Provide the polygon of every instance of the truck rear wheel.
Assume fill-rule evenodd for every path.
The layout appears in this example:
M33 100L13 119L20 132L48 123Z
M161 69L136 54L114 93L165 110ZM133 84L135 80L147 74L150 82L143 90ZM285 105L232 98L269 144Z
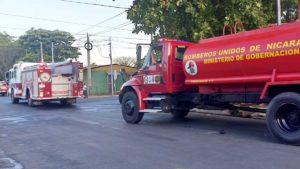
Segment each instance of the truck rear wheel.
M131 124L135 124L139 123L142 119L144 115L144 113L140 113L139 110L139 106L138 99L135 93L130 91L125 93L122 99L122 114L123 118L126 122Z
M180 110L172 111L171 113L173 116L173 118L180 119L184 118L188 115L189 111L189 109L185 109L187 110Z
M17 98L15 98L13 89L11 92L11 103L14 104L18 104L19 103L19 99Z
M287 93L282 93L273 98L268 107L267 112L267 124L269 129L273 136L277 138L279 141L290 144L300 144L300 94L292 92L285 92Z

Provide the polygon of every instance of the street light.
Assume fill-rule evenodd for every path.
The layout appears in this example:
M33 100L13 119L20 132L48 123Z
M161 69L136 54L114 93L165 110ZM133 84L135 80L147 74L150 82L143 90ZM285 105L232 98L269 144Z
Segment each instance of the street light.
M52 59L52 63L54 63L54 45L57 45L62 44L66 45L66 43L64 41L60 41L54 44L54 42L51 42L51 53Z
M277 0L277 24L280 25L281 25L281 0Z

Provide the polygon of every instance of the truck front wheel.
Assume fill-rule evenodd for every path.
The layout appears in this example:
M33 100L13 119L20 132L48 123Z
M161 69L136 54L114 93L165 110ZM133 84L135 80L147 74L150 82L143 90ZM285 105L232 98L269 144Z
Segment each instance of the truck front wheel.
M64 99L62 100L60 100L60 105L65 106L71 106L72 104L72 100Z
M15 98L14 92L12 89L11 94L11 102L12 104L16 104L19 103L19 99L17 98Z
M269 129L273 136L275 136L279 141L290 144L300 144L300 94L292 92L285 92L287 93L282 93L273 98L268 107L267 112L267 124Z
M125 93L122 99L122 111L123 119L128 123L132 124L136 124L138 123L142 120L144 113L140 113L139 110L139 106L138 99L135 93L131 91Z

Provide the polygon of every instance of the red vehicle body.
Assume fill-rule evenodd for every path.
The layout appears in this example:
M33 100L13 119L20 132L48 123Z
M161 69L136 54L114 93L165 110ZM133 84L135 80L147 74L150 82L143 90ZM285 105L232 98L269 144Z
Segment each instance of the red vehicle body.
M4 81L0 81L0 94L3 96L7 95L8 90L8 86L6 82Z
M28 100L28 106L40 105L44 102L53 101L60 101L63 105L75 103L77 98L81 97L80 93L82 89L82 75L80 75L80 68L82 68L82 63L69 61L64 62L47 64L45 63L23 63L15 64L8 74L9 80L11 100L14 104L19 102L20 99L24 99Z
M178 118L184 117L188 114L190 109L195 108L217 107L235 110L239 108L232 103L265 103L269 104L266 112L268 128L273 135L281 141L293 144L300 142L300 23L298 22L269 27L213 38L202 40L197 43L193 43L169 39L161 39L158 44L150 48L143 67L134 75L132 79L123 85L119 98L122 108L122 112L124 120L129 123L139 123L142 119L145 112L169 112Z

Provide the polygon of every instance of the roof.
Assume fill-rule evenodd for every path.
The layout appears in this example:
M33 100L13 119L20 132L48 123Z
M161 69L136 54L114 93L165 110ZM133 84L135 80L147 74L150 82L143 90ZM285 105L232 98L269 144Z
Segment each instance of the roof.
M97 68L105 67L110 66L112 65L109 64L107 65L105 65L93 66L92 69ZM134 67L128 66L117 64L111 64L114 66L119 66L131 68L136 68ZM86 67L85 66L85 68L86 68Z
M137 71L137 68L135 67L125 66L117 64L112 64L113 70L115 70L119 71L121 69L125 69L125 70L127 73L131 74ZM104 65L96 66L92 67L92 71L103 71L107 72L111 70L110 65L111 67L110 63L109 65ZM85 71L87 68L88 67L84 67Z

